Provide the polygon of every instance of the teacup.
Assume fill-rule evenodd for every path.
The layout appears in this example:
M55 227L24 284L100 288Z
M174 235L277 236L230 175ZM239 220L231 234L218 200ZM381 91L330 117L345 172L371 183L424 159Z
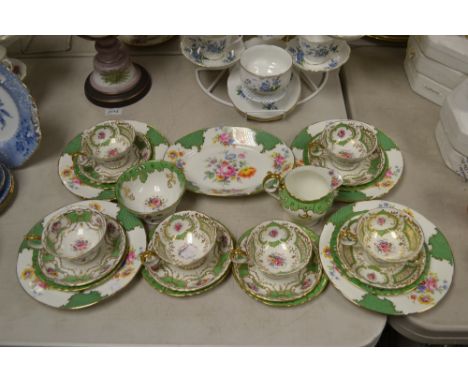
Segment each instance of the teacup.
M128 162L130 151L133 145L135 138L135 130L129 123L115 120L111 120L99 124L84 132L83 136L92 158L98 163L112 169L118 168L123 166ZM87 155L81 152L80 155Z
M183 211L174 214L164 220L156 229L148 247L150 249L142 254L142 259L145 264L152 266L156 265L162 260L169 263L184 269L193 269L199 267L214 252L218 238L218 234L216 226L210 217L195 211Z
M284 91L287 87L291 79L292 71L292 57L283 49L273 45L255 45L245 50L241 55L240 64L241 69L240 74L242 84L252 91L260 95L270 95L279 92Z
M422 229L410 215L398 209L388 207L386 208L377 208L369 211L360 217L357 226L357 239L359 243L366 251L371 256L380 263L399 263L408 261L414 259L420 252L424 243L424 235Z
M336 50L337 46L336 40L333 37L320 35L314 36L302 35L304 36L299 36L299 43L300 47L304 54L304 59L313 64L320 64L328 60L330 54Z
M231 254L231 258L234 263L241 264L246 263L256 266L263 273L271 277L283 277L290 276L299 272L308 264L313 252L313 244L308 236L301 227L291 222L278 220L273 220L262 223L254 228L249 235L246 242L246 252L237 247Z
M234 36L224 35L202 35L198 36L188 36L188 38L194 47L195 45L199 50L202 56L210 60L216 60L222 58L229 50L231 45L233 44Z
M181 170L171 163L163 161L148 161L131 168L125 171L118 179L115 186L116 196L119 203L149 224L157 224L168 216L174 213L185 191L186 181L184 176Z
M263 181L263 187L270 195L279 200L282 207L291 217L293 221L308 226L315 224L330 209L337 194L337 188L341 186L343 182L341 175L334 170L323 167L309 166L303 166L295 168L289 172L282 178L277 174L269 172Z
M42 236L38 237L34 236L27 237L27 240L41 240L40 245L30 242L31 246L38 249L43 249L51 255L66 259L75 262L83 264L93 260L98 254L103 243L107 227L107 223L105 217L100 213L94 209L73 207L51 218L43 229Z
M309 146L309 155L314 156L319 156L328 155L336 168L347 171L355 169L360 163L371 155L376 150L378 143L376 132L374 127L365 123L351 120L331 122L326 126L321 135L320 140L312 142Z

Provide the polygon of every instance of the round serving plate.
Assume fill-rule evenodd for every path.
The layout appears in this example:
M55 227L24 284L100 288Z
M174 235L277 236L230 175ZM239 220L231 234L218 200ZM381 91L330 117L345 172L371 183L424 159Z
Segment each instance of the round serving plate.
M445 237L436 226L419 213L405 206L396 203L379 200L354 203L339 210L327 221L320 237L320 257L325 271L332 284L352 303L369 310L388 315L404 315L423 312L432 308L443 299L451 286L454 269L454 261L451 249ZM374 208L387 208L390 207L400 209L412 216L421 227L424 233L427 255L428 267L419 283L409 288L402 288L398 295L386 295L384 290L366 287L350 280L337 255L337 238L342 226L352 219Z
M96 181L101 178L108 178L114 175L115 170L103 170L101 165L97 170L87 167L86 162L78 153L85 151L82 145L82 132L71 141L66 146L60 157L58 165L59 176L63 184L69 191L78 196L85 199L113 200L116 198L114 190L114 183L107 181L103 184ZM131 124L139 137L135 140L136 152L131 155L147 158L158 160L162 160L169 144L166 138L161 135L156 129L143 122L125 120L124 122ZM153 154L146 153L148 141Z
M397 184L401 177L404 168L402 153L392 139L385 134L380 130L376 129L379 147L385 155L385 164L379 174L371 182L356 186L341 186L338 190L337 201L348 202L353 202L376 199L381 197L386 194ZM309 165L313 162L309 158L308 148L310 143L317 139L323 130L329 123L342 121L346 123L346 120L326 120L311 125L302 130L295 138L292 143L291 147L295 157L296 165Z
M146 235L144 227L140 220L133 215L127 210L110 201L90 200L75 203L52 212L31 228L27 235L41 236L44 225L51 217L72 207L79 207L92 208L117 220L122 226L126 232L128 245L125 260L116 273L109 279L96 286L92 286L88 289L80 291L66 291L53 288L38 277L35 272L33 261L33 257L39 250L31 247L27 240L23 240L20 246L17 263L17 274L19 282L28 295L40 302L51 307L65 309L79 309L89 307L114 295L125 288L137 274L141 265L139 254L146 250Z
M187 189L196 193L215 196L241 196L253 194L263 191L263 179L269 171L282 175L292 168L294 163L294 156L286 144L276 137L269 133L244 127L233 127L224 126L198 130L178 140L167 149L164 160L171 162L184 171L187 182Z

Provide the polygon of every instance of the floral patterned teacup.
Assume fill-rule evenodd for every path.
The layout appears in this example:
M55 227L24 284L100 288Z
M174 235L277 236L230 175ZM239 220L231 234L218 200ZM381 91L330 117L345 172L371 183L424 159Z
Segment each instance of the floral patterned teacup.
M309 166L304 166L295 168L289 172L282 178L277 174L271 172L264 178L263 185L264 189L272 196L280 201L282 208L289 214L293 221L307 226L311 226L317 223L326 213L330 209L337 194L337 188L341 186L343 182L341 175L334 170L323 167Z
M352 245L359 243L371 257L381 264L390 263L390 264L406 262L415 258L420 252L424 243L424 235L422 229L411 216L401 210L390 207L385 208L377 208L369 211L362 215L355 226L356 232L346 232L347 240L343 244Z
M337 47L336 41L333 37L321 35L309 36L311 35L304 35L299 37L299 43L300 47L304 54L304 59L312 64L320 64L328 60L330 53L336 51Z
M234 37L227 35L201 35L197 36L187 36L192 45L193 49L198 49L200 54L204 57L209 60L217 60L223 58L230 48L234 42ZM237 37L236 41L239 39Z
M231 254L231 258L234 263L241 264L246 263L252 266L256 266L263 273L271 277L283 277L290 276L300 271L308 264L313 252L313 244L309 237L301 227L291 222L278 220L273 220L262 223L254 228L249 235L246 242L246 252L237 247Z
M51 218L44 228L41 237L30 236L26 238L28 239L32 248L43 249L52 255L83 264L93 260L98 254L103 243L107 227L107 223L105 217L96 210L87 208L78 208L74 207ZM35 243L31 240L38 240L40 238L40 244Z
M154 266L162 260L169 263L184 269L193 269L202 265L209 256L214 253L218 239L218 232L216 226L211 218L203 214L196 211L183 211L174 214L164 220L156 229L146 252L142 256L143 262L148 265Z
M124 166L128 162L130 151L135 139L135 130L129 123L115 120L111 120L99 124L84 132L83 136L92 157L96 162L113 169ZM80 153L82 156L87 154Z
M285 90L290 82L292 73L292 57L283 49L273 45L255 45L245 50L242 54L240 61L241 70L240 73L242 84L250 90L260 95L271 95Z
M165 161L148 161L131 168L127 170L120 176L115 185L116 195L118 202L129 210L143 219L147 223L151 225L157 224L170 214L174 213L185 191L186 181L182 171L173 164Z
M322 132L320 140L313 141L309 146L309 156L329 156L335 167L342 170L349 171L355 169L360 163L371 155L376 150L378 143L376 132L374 127L363 122L348 120L330 122Z

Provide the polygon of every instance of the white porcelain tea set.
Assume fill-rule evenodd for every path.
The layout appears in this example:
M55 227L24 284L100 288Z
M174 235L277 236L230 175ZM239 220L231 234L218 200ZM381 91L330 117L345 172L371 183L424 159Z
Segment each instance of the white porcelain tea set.
M294 71L293 67L305 72L327 72L338 68L346 62L350 53L350 49L345 40L339 37L329 36L299 36L289 41L286 47L284 42L280 40L280 36L263 36L249 40L245 49L242 37L221 35L217 36L183 36L181 40L181 51L188 60L200 67L211 70L223 70L229 67L230 71L227 82L227 92L233 106L246 117L253 120L270 121L281 119L298 104L301 93L301 79L299 73ZM196 75L199 84L207 95L222 103L227 103L215 95L201 83L197 70ZM320 92L321 86L315 86L314 91ZM210 87L215 86L216 81Z

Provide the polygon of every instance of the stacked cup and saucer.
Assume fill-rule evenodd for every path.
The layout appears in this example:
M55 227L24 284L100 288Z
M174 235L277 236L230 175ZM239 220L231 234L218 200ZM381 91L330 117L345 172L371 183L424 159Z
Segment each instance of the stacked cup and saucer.
M337 38L337 36L311 35L302 35L290 40L287 44L287 50L293 59L294 65L301 70L312 72L326 72L337 69L346 63L349 58L351 50L345 38Z
M168 145L167 140L155 129L143 122L124 120L108 120L95 125L76 136L65 148L59 160L59 175L66 188L73 193L85 199L115 200L114 186L120 175L128 169L152 158L161 157Z
M417 221L410 215L401 209L393 207L378 207L370 210L358 216L348 220L341 228L337 238L337 254L348 277L365 285L385 291L390 295L396 295L407 292L411 285L415 288L423 275L428 264L428 258L424 244L424 233Z
M293 61L290 55L283 49L274 45L261 44L251 46L243 52L239 64L232 68L228 80L228 95L236 108L250 119L264 121L280 119L295 107L301 94L301 86L299 74L292 70Z
M82 176L87 177L89 181L106 184L115 183L119 176L127 169L143 161L148 160L151 154L151 146L144 135L137 135L132 125L125 121L111 120L96 125L83 133L82 138L82 151L75 154L79 171Z
M198 36L181 36L180 48L183 54L189 61L198 66L210 70L222 70L228 68L238 62L244 49L244 44L241 36L217 35L202 35Z
M48 288L68 292L85 291L93 289L107 281L118 271L125 260L128 246L126 232L122 225L115 219L95 209L82 206L71 206L50 217L44 225L41 235L28 235L25 239L29 247L35 249L32 261L35 274Z
M270 306L285 307L297 306L309 301L321 293L325 288L328 280L324 273L318 254L318 236L311 230L288 221L276 220L270 220L262 223L246 232L240 237L238 246L231 254L233 265L233 274L240 287L250 296L258 301Z
M231 234L221 223L202 213L195 211L182 211L170 215L157 226L148 245L148 250L141 255L142 261L144 265L143 276L148 283L161 293L176 297L186 297L204 293L218 285L226 278L229 273L231 261L230 253L233 249L233 240Z
M309 142L308 149L308 156L312 165L328 167L337 170L341 175L343 179L343 186L348 187L357 187L371 182L377 178L382 172L386 164L386 158L383 150L378 143L377 132L373 126L360 121L346 120L335 120L327 123L321 133L317 135Z

